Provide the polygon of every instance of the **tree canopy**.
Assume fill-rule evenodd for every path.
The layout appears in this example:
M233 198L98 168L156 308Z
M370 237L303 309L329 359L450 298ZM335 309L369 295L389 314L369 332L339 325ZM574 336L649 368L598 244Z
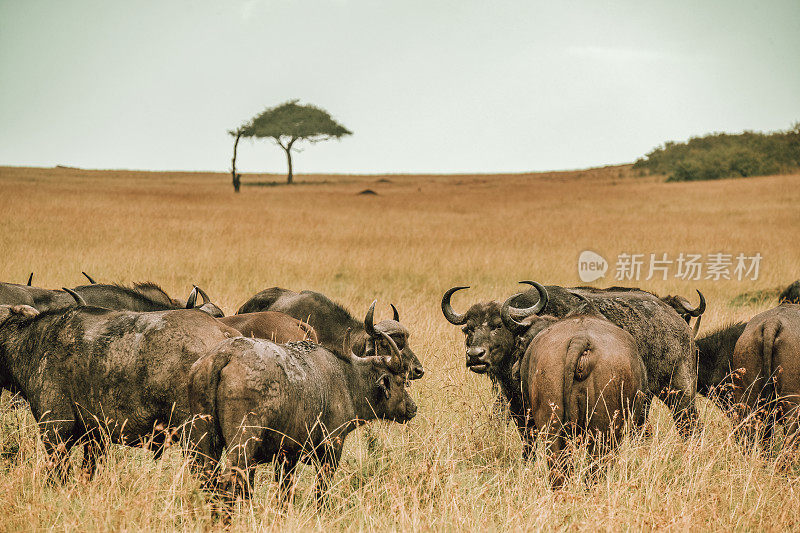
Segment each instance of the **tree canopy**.
M685 142L667 142L635 162L633 169L646 169L653 173L669 175L668 181L689 181L765 175L783 172L793 172L800 167L800 123L796 123L790 130L764 133L748 131L738 134L717 133L699 137L694 137Z
M234 146L234 159L233 163L234 187L238 190L238 176L235 171L235 156L239 138L244 137L248 138L271 139L286 152L288 166L287 183L292 184L293 178L291 153L296 142L302 140L314 143L332 139L337 139L353 133L333 119L326 110L310 104L298 104L298 100L291 100L265 110L235 130L227 132L236 138Z

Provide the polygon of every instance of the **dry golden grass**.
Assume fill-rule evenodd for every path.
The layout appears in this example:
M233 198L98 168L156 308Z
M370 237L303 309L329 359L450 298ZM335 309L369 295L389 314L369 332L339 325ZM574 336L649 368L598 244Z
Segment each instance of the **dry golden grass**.
M326 293L360 315L376 297L384 314L392 301L413 334L411 343L428 372L412 389L421 411L409 425L372 424L377 438L370 447L362 429L350 437L328 509L317 512L310 494L311 472L305 468L296 502L286 513L275 507L270 471L265 467L254 499L238 507L230 523L234 528L268 530L296 529L548 530L565 529L780 530L800 528L800 476L731 443L728 420L709 402L701 402L704 430L686 443L678 438L666 409L658 403L653 410L654 437L627 441L596 485L574 480L562 492L550 492L542 460L523 464L517 430L490 417L492 399L488 379L465 371L462 333L442 318L438 301L449 286L469 283L474 289L453 298L458 310L477 300L509 296L522 278L567 285L577 285L577 253L588 248L601 253L613 264L618 253L760 252L764 257L758 281L641 281L637 284L660 293L690 294L699 287L710 301L703 329L750 316L767 307L728 307L736 293L782 286L798 278L800 223L798 175L666 185L654 177L640 178L624 166L585 171L541 174L430 176L301 176L295 187L247 186L235 196L226 175L207 173L157 173L63 169L1 168L0 280L24 283L32 270L36 286L54 287L82 284L81 269L104 281L157 280L172 294L186 297L193 282L202 286L230 314L251 295L265 287L310 288ZM72 480L64 486L48 484L32 417L24 411L10 412L7 393L0 404L0 530L223 529L210 497L199 490L176 450L157 463L141 450L115 447L94 482ZM281 176L246 176L244 181L281 180ZM366 187L379 192L379 196L357 196Z

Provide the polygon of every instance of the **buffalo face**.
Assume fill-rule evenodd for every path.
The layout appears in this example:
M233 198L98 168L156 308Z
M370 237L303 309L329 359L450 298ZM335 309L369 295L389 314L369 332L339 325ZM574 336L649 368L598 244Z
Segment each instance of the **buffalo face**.
M492 371L496 373L506 366L510 366L508 359L513 357L515 350L515 334L505 325L501 316L502 306L499 302L491 302L479 303L472 306L463 314L459 314L453 310L450 300L453 293L469 287L461 286L451 288L444 294L441 305L443 314L448 321L455 325L463 325L462 330L465 335L466 355L466 365L471 371L481 374ZM546 290L538 284L532 283L539 290L540 300L532 308L519 311L534 315L543 309L547 302ZM515 295L509 301L516 299L523 295Z
M466 312L466 321L462 329L465 335L466 363L467 368L476 373L481 374L485 373L492 369L498 369L514 348L514 335L503 325L500 315L500 306L496 301L474 305Z
M373 302L366 315L364 322L364 329L368 336L363 347L353 347L357 349L361 348L363 355L368 356L376 355L385 356L390 354L390 347L385 339L384 334L393 340L401 354L404 368L408 375L409 379L414 380L421 378L424 374L424 368L416 355L410 348L408 342L411 333L399 320L399 314L396 308L392 304L393 318L374 324L374 309L377 302Z
M398 422L406 422L415 417L417 411L417 407L414 400L410 397L408 384L404 373L398 375L388 371L380 374L375 383L374 397L382 418Z

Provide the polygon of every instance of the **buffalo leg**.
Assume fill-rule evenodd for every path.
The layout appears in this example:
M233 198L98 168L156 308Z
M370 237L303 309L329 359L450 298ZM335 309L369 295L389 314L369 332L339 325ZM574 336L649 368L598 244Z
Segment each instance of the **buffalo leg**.
M662 393L661 398L667 406L672 412L673 418L676 424L676 428L683 439L688 439L691 435L697 426L699 417L696 407L694 396L682 390L669 389Z
M261 441L261 429L253 426L242 424L228 448L228 465L223 474L223 482L233 496L240 494L244 497L249 497L253 484L256 464L255 455L258 445Z
M84 441L84 455L82 465L82 472L86 480L92 480L96 472L97 462L105 455L105 447L102 441L94 436L91 436Z
M537 429L527 414L525 417L519 416L514 417L519 432L522 439L523 449L523 460L529 460L534 456L535 449Z
M299 458L299 454L293 453L287 453L282 450L277 456L275 464L275 479L279 486L278 500L286 504L293 502L294 497L294 491L296 479L296 469Z
M323 456L318 458L319 466L316 478L315 489L315 495L317 504L320 508L325 504L330 486L342 452L341 446L335 446L325 445Z
M70 451L74 444L74 420L66 420L66 416L63 417L53 416L51 412L46 422L40 422L42 430L42 438L45 449L48 456L48 467L52 473L54 473L59 481L65 483L70 471L69 455Z
M214 438L214 422L211 415L205 414L195 416L189 424L189 432L187 440L186 455L189 461L189 466L192 472L200 478L203 485L207 486L212 483L213 475L223 451Z

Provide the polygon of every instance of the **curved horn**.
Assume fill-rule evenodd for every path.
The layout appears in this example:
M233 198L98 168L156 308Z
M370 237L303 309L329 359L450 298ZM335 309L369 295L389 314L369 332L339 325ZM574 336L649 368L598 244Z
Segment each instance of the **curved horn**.
M522 292L512 296L505 301L501 309L501 319L506 328L510 330L513 334L518 334L527 329L528 325L517 321L512 315L510 304L511 301L520 296L522 296Z
M696 289L700 299L700 302L697 308L692 309L685 306L683 306L686 313L694 317L700 317L704 312L706 308L706 301L703 295L700 291Z
M379 334L389 344L391 355L387 356L384 356L385 363L388 369L394 373L399 372L402 368L402 356L396 344L390 336L384 332L380 331Z
M342 359L347 362L351 362L358 357L353 351L350 342L351 336L351 332L352 328L348 328L343 339L342 346L341 354L336 353L336 351L332 350L337 355Z
M79 294L73 290L62 286L62 290L66 292L71 295L76 302L78 306L86 306L87 304L83 297Z
M203 304L210 303L211 301L207 294L199 287L195 285L194 286L195 290L196 289L203 300Z
M466 313L462 314L456 313L453 309L450 301L453 294L460 290L469 288L469 286L457 286L450 288L444 295L441 304L441 308L445 318L452 324L457 325L461 325L465 324L467 320Z
M32 272L31 272L27 281L27 286L31 286L32 285L32 281L34 273Z
M530 285L537 289L539 297L539 301L533 306L526 308L511 308L509 312L519 318L523 318L535 314L540 314L544 309L549 301L549 296L544 286L534 281L521 281L518 283Z
M399 322L400 320L399 314L394 304L390 304L391 307L393 311L393 320Z
M699 331L699 328L702 316L698 316L695 322L695 324L693 330L693 338L696 338Z
M186 307L186 309L192 309L195 307L198 294L198 288L195 286L189 296L187 300Z
M82 275L86 277L91 284L96 284L96 281L89 275L85 272L81 271Z
M364 324L365 330L370 337L377 337L377 333L374 327L374 312L377 301L378 300L374 300L370 306L367 313L365 317Z

